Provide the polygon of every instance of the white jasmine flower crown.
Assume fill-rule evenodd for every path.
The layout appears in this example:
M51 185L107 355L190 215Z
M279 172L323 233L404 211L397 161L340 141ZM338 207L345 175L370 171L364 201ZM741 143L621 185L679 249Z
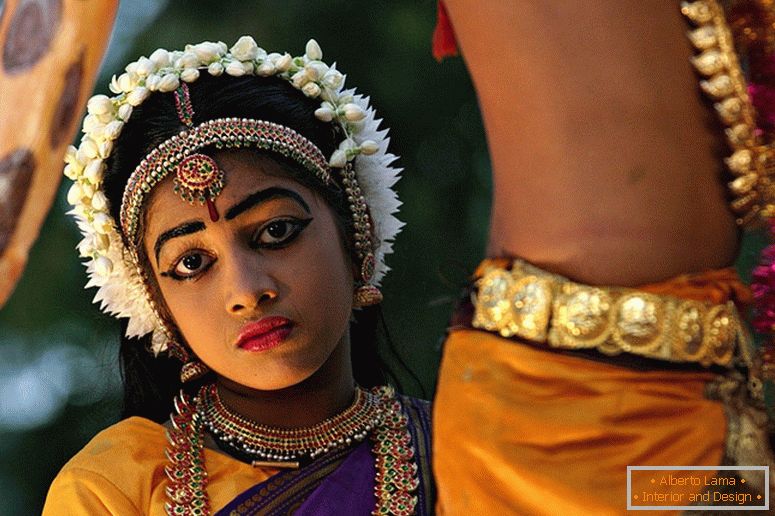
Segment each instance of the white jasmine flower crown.
M344 137L337 150L317 167L328 168L324 173L339 169L346 188L356 227L366 228L367 236L356 234L356 244L362 263L361 281L374 292L387 271L384 257L392 251L392 242L404 224L395 217L400 204L393 186L399 178L400 170L391 166L397 157L388 152L388 130L382 129L368 98L343 89L346 76L322 61L322 51L315 40L309 40L303 56L266 52L249 36L243 36L230 49L223 43L204 42L196 45L187 45L183 51L158 50L128 65L120 76L112 78L110 89L115 96L97 95L89 99L80 146L69 146L65 159L64 174L74 182L66 195L83 238L76 248L84 259L89 279L85 288L98 287L94 300L104 312L120 318L129 318L126 336L139 338L153 332L152 347L156 354L169 348L172 337L151 298L135 249L126 247L122 236L122 224L111 216L102 183L107 160L124 125L131 117L133 108L141 104L154 92L175 92L182 84L196 81L202 72L213 75L280 77L307 96L322 101L315 115L320 121L334 123ZM256 147L267 148L257 140L269 126L279 127L280 132L289 129L262 121L243 119L219 119L192 128L191 133L204 134L213 127L250 127L245 134ZM149 190L161 177L148 182L148 167L144 159L128 181L125 197L142 204L143 194L132 182L147 181ZM169 146L195 147L201 143L182 133L156 148L149 157Z

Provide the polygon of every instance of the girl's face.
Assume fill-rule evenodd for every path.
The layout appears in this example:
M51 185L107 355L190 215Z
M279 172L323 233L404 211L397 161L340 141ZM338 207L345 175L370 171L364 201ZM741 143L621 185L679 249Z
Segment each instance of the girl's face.
M349 346L348 324L351 312L354 283L351 264L331 208L313 191L283 176L281 166L272 159L244 151L223 151L214 157L225 174L225 187L214 202L220 217L217 222L211 222L206 206L188 205L173 190L172 176L154 188L147 205L143 245L162 295L177 328L197 357L219 375L244 386L261 390L274 390L294 385L308 378L322 366L338 346Z

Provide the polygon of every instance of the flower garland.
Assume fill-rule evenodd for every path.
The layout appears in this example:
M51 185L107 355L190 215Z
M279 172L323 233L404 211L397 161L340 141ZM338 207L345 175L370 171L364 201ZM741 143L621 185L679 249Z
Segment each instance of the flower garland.
M756 331L768 337L762 344L759 354L759 359L755 367L760 368L759 373L764 380L775 381L775 339L773 335L775 331L775 244L770 244L762 251L759 264L753 269L751 287L753 294L755 305L754 315L752 324ZM775 221L770 221L769 226L770 239L775 241Z
M159 317L145 285L142 272L132 260L122 241L118 224L111 216L102 183L108 159L125 123L131 118L133 110L155 92L173 92L183 83L195 82L204 72L213 75L280 77L312 99L322 102L314 114L320 121L333 123L344 137L329 159L329 166L336 169L354 169L373 222L374 242L374 274L369 283L377 286L388 269L384 257L392 251L392 241L403 225L394 215L401 204L393 188L402 170L391 166L397 157L387 151L389 139L367 97L356 94L354 89L343 90L345 75L322 61L322 52L316 40L309 40L303 55L294 57L287 53L269 53L258 46L251 36L243 36L230 48L223 42L205 42L187 46L181 51L158 50L128 65L123 73L112 78L109 89L115 96L96 95L87 102L88 113L83 122L83 136L78 147L70 146L65 157L64 175L73 181L66 198L73 207L68 213L73 215L83 238L76 248L84 261L89 279L85 288L98 287L94 300L104 312L120 318L129 318L126 336L138 338L153 332L153 352L158 353L167 350L170 337Z
M770 2L759 0L736 2L731 8L729 15L731 29L739 52L745 58L749 77L748 90L752 105L756 113L756 132L769 141L775 139L775 11ZM771 217L767 222L768 235L771 243L761 251L759 264L753 269L751 286L754 298L755 306L752 324L756 331L768 337L762 344L759 354L759 359L755 366L763 379L771 381L775 380L775 243L775 220Z

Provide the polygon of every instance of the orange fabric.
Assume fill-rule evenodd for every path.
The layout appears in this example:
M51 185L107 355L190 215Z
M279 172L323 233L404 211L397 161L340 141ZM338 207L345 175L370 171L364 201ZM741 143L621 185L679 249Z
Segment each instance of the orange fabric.
M439 515L520 514L532 515L579 514L609 515L626 513L626 465L719 465L722 460L727 428L722 404L704 398L704 385L715 377L711 372L668 371L642 371L543 350L483 331L462 328L451 332L446 341L434 406L434 470L437 478ZM724 270L684 276L642 288L651 292L716 302L750 299L747 290L732 271ZM633 477L633 494L647 487L645 477Z
M704 384L714 376L709 373L697 373L656 371L644 372L536 349L479 330L454 330L447 340L434 407L434 469L438 484L439 515L544 514L624 514L626 507L626 465L720 465L727 424L720 404L703 398ZM633 494L648 486L633 485Z
M167 462L164 451L168 444L163 426L143 418L134 417L122 421L99 433L63 467L50 487L43 512L43 516L86 514L113 514L120 515L143 514L165 515L166 489L169 483L163 469ZM208 476L207 490L213 513L223 507L240 493L276 473L274 469L256 468L213 450L205 449L205 460Z
M753 300L750 288L742 282L734 268L717 269L698 273L681 275L666 281L639 286L637 289L660 295L669 295L686 299L721 304L731 300L741 308L750 305Z

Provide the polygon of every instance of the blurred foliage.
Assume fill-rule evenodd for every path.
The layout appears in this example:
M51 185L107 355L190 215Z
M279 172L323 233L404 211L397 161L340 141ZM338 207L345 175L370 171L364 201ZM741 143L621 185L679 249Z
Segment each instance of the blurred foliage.
M264 49L302 53L307 39L313 37L321 44L326 62L335 61L348 75L347 84L372 97L373 103L391 131L393 152L402 157L397 164L405 169L397 190L404 203L400 218L407 223L388 262L394 271L384 280L385 314L393 345L381 351L407 393L429 398L433 390L443 334L451 308L466 278L483 254L489 212L490 166L475 94L461 59L451 59L439 64L431 57L430 44L435 18L435 1L379 0L370 2L278 0L259 1L211 0L192 2L172 0L154 22L133 40L133 47L108 58L109 62L127 63L160 47L174 49L204 40L225 41L230 45L244 34L251 34ZM119 403L117 360L118 324L100 313L90 302L95 292L83 290L85 276L74 249L78 239L77 229L63 214L67 210L64 185L34 248L24 276L6 307L0 313L0 349L10 341L34 358L59 341L92 351L99 368L83 373L101 376L113 389L97 403L64 402L48 424L24 431L0 428L0 514L39 514L48 485L64 463L101 429L118 420ZM95 92L106 93L108 78L119 70L103 70ZM397 363L396 353L408 364L419 383Z

